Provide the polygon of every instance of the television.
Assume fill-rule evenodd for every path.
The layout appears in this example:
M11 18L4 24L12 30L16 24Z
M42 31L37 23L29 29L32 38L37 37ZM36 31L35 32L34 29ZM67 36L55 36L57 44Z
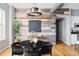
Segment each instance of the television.
M41 21L39 20L29 20L29 32L41 32Z

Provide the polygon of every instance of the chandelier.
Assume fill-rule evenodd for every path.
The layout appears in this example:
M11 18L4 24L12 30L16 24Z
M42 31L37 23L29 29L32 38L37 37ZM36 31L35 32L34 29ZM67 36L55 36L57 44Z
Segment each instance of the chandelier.
M37 6L36 8L36 4L32 4L35 6L33 8L32 6L31 12L28 13L29 16L41 16L43 14L38 10L40 10Z

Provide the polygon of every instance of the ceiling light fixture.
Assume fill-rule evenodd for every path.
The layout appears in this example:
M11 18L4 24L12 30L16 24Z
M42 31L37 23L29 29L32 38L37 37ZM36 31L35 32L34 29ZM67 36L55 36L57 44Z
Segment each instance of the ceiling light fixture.
M27 14L30 16L39 16L43 14L40 12L39 13L39 8L35 6L37 5L34 3L30 13Z

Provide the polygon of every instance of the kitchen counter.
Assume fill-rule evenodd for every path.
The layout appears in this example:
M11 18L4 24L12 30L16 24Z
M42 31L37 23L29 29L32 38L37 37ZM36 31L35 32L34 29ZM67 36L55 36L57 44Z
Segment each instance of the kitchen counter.
M79 32L71 32L71 34L79 34Z
M76 32L71 32L71 40L72 38L71 43L72 44L77 44L78 41L79 43L79 31L74 31Z
M73 28L71 34L79 34L79 28Z

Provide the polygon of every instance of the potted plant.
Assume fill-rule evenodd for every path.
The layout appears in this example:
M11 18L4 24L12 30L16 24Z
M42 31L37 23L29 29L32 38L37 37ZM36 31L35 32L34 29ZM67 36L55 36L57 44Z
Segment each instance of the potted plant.
M31 46L34 48L36 48L36 44L38 40L37 35L37 33L33 31L29 33L31 34L30 35L31 39L30 38L31 43L33 42L35 43Z
M20 29L21 23L18 19L16 22L15 20L14 29L14 33L15 41L20 41Z

